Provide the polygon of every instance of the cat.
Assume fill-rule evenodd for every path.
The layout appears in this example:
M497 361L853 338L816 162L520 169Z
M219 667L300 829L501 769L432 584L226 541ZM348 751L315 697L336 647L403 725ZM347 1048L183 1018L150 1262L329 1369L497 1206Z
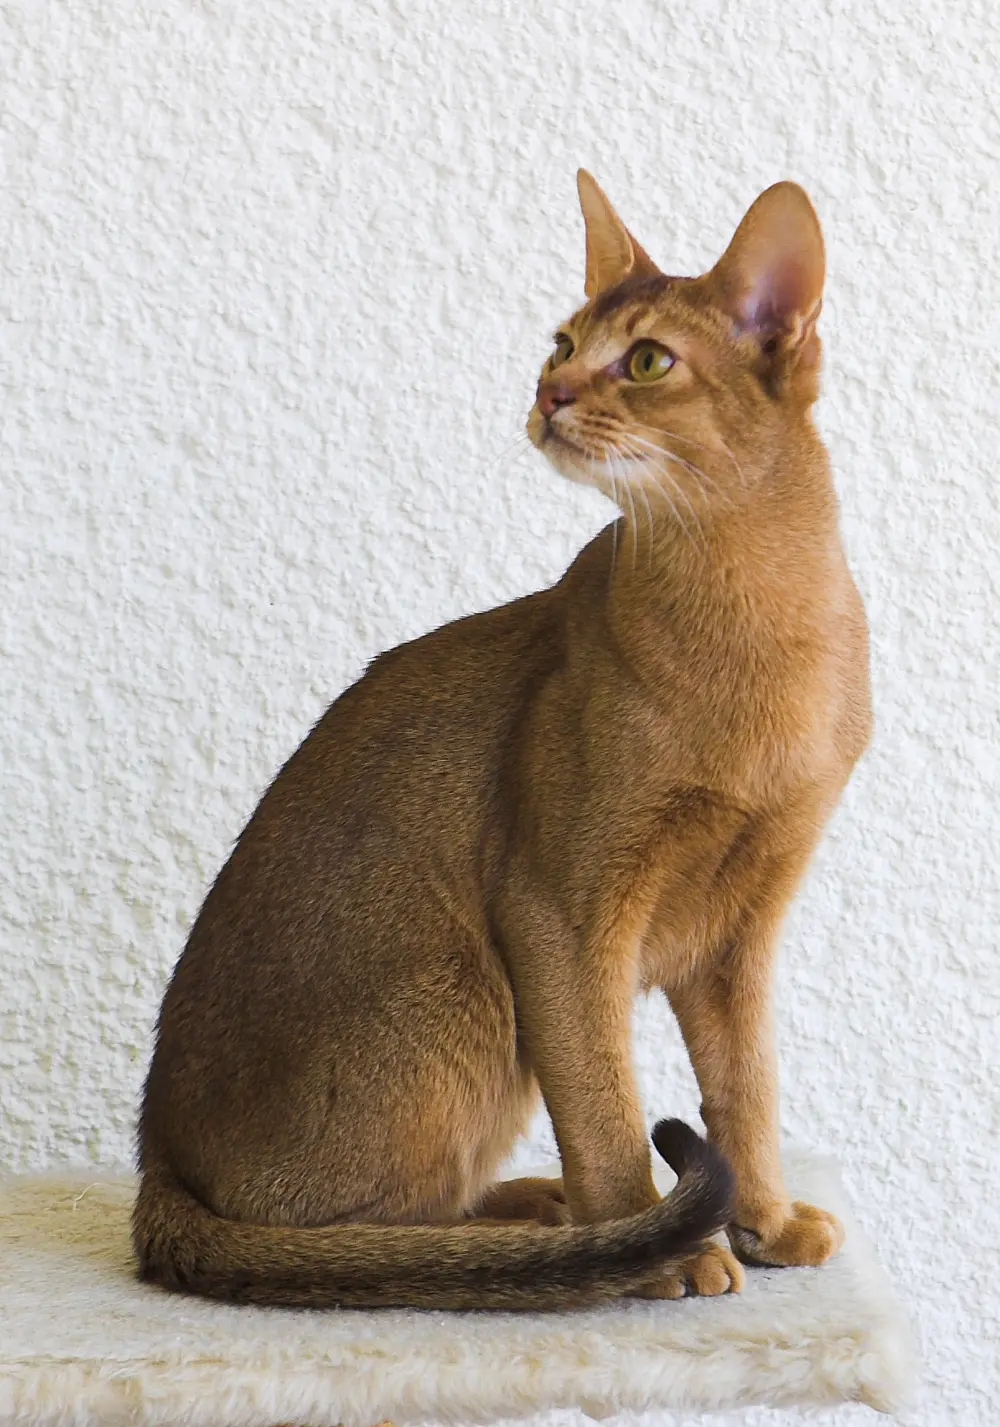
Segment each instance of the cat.
M815 211L799 186L780 182L754 201L718 264L697 279L665 276L624 226L595 180L581 170L577 181L586 230L586 303L557 332L526 427L531 441L563 476L599 487L621 510L551 588L455 622L384 654L330 707L269 787L205 900L164 997L140 1117L133 1237L141 1276L172 1289L263 1304L555 1308L631 1295L671 1298L739 1290L745 1263L820 1265L838 1250L843 1231L831 1213L790 1199L782 1179L770 1006L776 934L822 829L871 733L866 618L838 538L838 502L810 410L818 393L824 245ZM637 993L658 986L674 1009L699 1083L707 1141L677 1121L658 1125L653 1141L681 1176L674 1194L659 1200L631 1057L630 1012ZM492 1182L542 1094L562 1161L563 1179Z

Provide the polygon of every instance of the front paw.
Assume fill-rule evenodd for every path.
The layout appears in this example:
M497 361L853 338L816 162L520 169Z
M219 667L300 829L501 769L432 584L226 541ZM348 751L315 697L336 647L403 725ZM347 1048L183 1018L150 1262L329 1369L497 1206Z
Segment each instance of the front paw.
M716 1296L729 1293L739 1293L744 1286L745 1278L744 1271L731 1252L722 1245L712 1242L673 1269L662 1271L635 1290L632 1296L660 1299L678 1299L690 1296Z
M730 1224L727 1231L734 1251L743 1262L767 1266L820 1266L836 1254L844 1241L844 1230L838 1219L826 1211L803 1202L793 1202L788 1212L780 1216L763 1216L757 1224Z

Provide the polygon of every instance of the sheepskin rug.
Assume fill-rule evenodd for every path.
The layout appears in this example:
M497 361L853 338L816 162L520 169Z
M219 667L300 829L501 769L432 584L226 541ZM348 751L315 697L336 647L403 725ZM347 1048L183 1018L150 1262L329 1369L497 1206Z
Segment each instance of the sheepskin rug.
M128 1222L135 1181L82 1175L0 1179L0 1423L9 1427L271 1427L277 1423L309 1427L372 1427L386 1417L397 1423L489 1422L574 1406L595 1417L645 1409L712 1410L747 1404L816 1405L855 1400L890 1413L906 1399L912 1370L907 1331L871 1247L853 1221L835 1170L828 1162L790 1155L786 1164L793 1194L836 1210L847 1223L847 1243L838 1258L821 1270L753 1270L742 1296L674 1302L629 1301L600 1309L530 1315L393 1310L320 1312L230 1307L168 1294L135 1281ZM664 1166L660 1188L668 1189L674 1178Z

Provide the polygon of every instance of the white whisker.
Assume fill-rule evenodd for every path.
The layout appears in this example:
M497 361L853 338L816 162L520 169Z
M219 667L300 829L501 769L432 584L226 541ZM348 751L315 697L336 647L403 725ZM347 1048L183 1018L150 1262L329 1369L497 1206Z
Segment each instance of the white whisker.
M647 570L649 573L652 569L652 549L654 541L654 524L652 511L648 497L644 485L639 485L639 491L645 506L649 534L647 550Z
M707 542L698 515L683 489L671 474L666 466L658 469L654 468L651 472L655 484L667 500L696 552L707 553ZM701 538L700 545L689 528L686 520L675 505L659 480L661 476L669 480L676 495L684 500L694 522L695 527Z
M724 442L721 442L723 449L736 470L740 480L741 488L747 490L747 481L742 467L728 445Z
M694 476L698 485L698 492L702 497L707 498L701 483L707 483L726 504L732 504L731 498L721 489L716 481L701 467L681 457L667 447L657 445L633 434L630 439L657 455L677 464Z
M666 464L654 463L646 457L643 462L644 466L660 493L666 500L676 520L682 527L696 550L701 549L707 552L707 538L697 513L684 489L671 474ZM676 495L684 502L694 522L695 528L701 537L701 547L696 541L685 519L658 477L664 476L670 483ZM626 439L630 444L642 440L630 434ZM664 456L669 454L658 448L657 454Z
M675 453L670 448L630 433L630 440L657 456L671 460L681 466L694 476L707 481L716 489L718 488L715 482L700 467Z
M654 427L648 423L636 422L636 426L660 436L665 436L673 440L678 440L710 455L714 453L712 448L674 431L659 427ZM744 471L730 448L725 442L721 442L722 449L738 474L742 488L746 489L746 480Z
M480 469L489 478L495 478L502 467L506 471L521 461L526 454L536 449L525 432L521 432L504 445L496 456L488 459Z
M617 504L627 525L629 524L629 518L624 506L619 488L619 480L625 497L628 501L632 516L633 568L634 572L636 553L636 538L635 515L628 479L619 457L619 453L614 446L606 446L604 456L606 466L611 476Z
M632 535L633 555L632 572L634 576L637 562L638 546L638 525L634 500L632 495L631 484L623 472L622 482L629 502L632 522Z
M613 574L617 559L618 527L619 517L617 513L613 525L611 570L609 574ZM616 511L620 509L617 485L617 480L614 470L609 468L609 472L611 476L614 502L616 507Z

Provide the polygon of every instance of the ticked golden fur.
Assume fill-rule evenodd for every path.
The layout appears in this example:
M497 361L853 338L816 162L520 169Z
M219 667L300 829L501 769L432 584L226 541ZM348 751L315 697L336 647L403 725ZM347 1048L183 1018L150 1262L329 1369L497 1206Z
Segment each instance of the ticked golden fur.
M628 1293L668 1296L739 1288L743 1262L819 1264L838 1249L841 1227L823 1209L789 1201L781 1176L770 990L777 932L824 824L870 734L865 616L841 550L836 497L810 408L817 394L824 253L817 219L800 188L780 183L756 200L717 266L697 280L665 277L623 226L593 179L579 175L587 237L586 304L562 326L539 382L528 435L564 476L598 485L622 510L551 589L447 626L381 656L322 718L270 787L207 898L164 998L139 1130L142 1182L133 1228L142 1273L169 1287L258 1302L484 1306L565 1305ZM634 996L659 986L676 1012L701 1089L708 1144L676 1124L658 1126L654 1143L681 1171L678 1191L660 1203L633 1072L629 1024ZM530 1118L540 1090L553 1120L564 1179L493 1186L493 1174ZM733 1252L708 1239L725 1224Z

